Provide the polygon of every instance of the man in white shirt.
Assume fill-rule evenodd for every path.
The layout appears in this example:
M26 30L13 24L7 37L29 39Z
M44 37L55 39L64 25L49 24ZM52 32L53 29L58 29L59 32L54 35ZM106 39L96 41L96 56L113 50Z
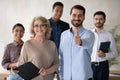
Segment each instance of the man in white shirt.
M91 58L93 73L93 80L109 80L109 66L108 59L113 58L117 56L117 53L115 41L112 35L112 34L107 31L104 30L104 24L106 20L106 14L102 11L99 11L95 12L93 16L93 20L95 27L93 30L93 32L95 36L95 40L92 53ZM108 52L103 52L105 51L101 50L100 49L101 42L110 42L110 46L109 47Z

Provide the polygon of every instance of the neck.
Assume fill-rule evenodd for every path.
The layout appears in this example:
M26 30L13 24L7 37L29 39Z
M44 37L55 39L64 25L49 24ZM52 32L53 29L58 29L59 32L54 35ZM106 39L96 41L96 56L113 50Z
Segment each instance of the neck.
M57 23L59 20L60 19L57 19L53 17L52 16L53 21Z
M19 44L21 44L22 40L20 39L18 40L13 40Z
M103 28L95 28L95 30L97 33L101 31Z
M72 30L74 33L78 31L79 27L72 27Z
M38 36L40 37L36 36L35 35L34 40L39 43L44 43L46 40L46 38L42 36Z

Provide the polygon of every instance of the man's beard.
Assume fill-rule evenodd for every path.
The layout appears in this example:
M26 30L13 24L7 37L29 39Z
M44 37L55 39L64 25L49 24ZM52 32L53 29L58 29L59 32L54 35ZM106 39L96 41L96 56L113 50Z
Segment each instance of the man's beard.
M98 23L94 25L98 28L102 28L104 24L103 24Z
M71 21L72 25L75 27L80 27L82 25L83 21L78 20L75 20Z

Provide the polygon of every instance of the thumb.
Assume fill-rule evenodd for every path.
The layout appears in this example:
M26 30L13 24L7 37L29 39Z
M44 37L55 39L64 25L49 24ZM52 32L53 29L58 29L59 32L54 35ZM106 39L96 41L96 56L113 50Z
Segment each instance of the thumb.
M41 68L39 72L40 74L42 72L43 68Z
M78 30L77 32L76 30L75 36L79 36Z

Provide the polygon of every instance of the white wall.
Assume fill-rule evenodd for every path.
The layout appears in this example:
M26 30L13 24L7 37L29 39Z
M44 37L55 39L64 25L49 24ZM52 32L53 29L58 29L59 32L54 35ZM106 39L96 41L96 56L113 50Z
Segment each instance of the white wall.
M92 22L93 15L95 11L102 10L106 13L107 17L107 20L105 25L107 28L111 28L115 26L120 24L120 8L119 10L120 4L120 0L0 0L0 61L1 63L1 58L3 55L3 53L5 45L12 41L11 32L12 26L17 23L19 22L23 24L24 25L26 30L23 40L26 41L30 36L29 31L29 27L33 18L34 17L40 15L47 17L45 18L50 18L51 16L51 14L52 6L55 1L59 1L63 2L64 6L64 12L62 18L65 21L70 22L69 17L69 13L72 6L76 4L80 4L84 6L86 9L86 20L84 22L84 26L88 28L93 28L94 26ZM0 64L0 72L4 72L4 68L3 70Z

